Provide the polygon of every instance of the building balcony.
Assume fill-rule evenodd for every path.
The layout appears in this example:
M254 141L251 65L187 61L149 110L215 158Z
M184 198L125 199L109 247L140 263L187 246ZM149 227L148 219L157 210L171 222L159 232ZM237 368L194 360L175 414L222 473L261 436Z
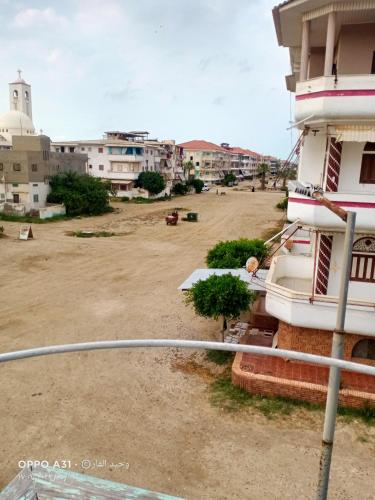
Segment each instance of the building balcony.
M375 101L375 75L365 75L339 75L336 82L335 76L320 77L300 82L296 86L295 121L300 123L300 128L307 124L311 124L328 121L369 121L373 121L374 117Z
M117 180L134 180L138 179L140 172L122 172L108 171L105 177L110 179Z
M306 328L327 330L331 331L335 328L338 303L338 297L322 295L312 295L313 283L314 263L312 257L283 255L273 259L266 280L266 309L268 313L289 324ZM346 315L345 332L370 336L375 336L374 322L375 318L375 302L356 299L349 296Z
M288 210L287 218L293 222L299 219L304 225L315 226L325 229L340 230L345 231L345 223L336 215L316 200L302 194L290 191L289 195ZM344 209L350 211L354 211L357 213L356 224L356 231L375 231L375 203L374 194L350 193L340 192L336 193L328 192L324 192L325 197Z

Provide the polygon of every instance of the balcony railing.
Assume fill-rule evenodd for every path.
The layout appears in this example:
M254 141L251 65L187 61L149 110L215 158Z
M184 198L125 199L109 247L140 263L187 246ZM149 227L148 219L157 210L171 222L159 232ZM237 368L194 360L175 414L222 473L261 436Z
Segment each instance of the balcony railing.
M333 330L335 326L338 303L338 297L313 294L313 282L314 264L313 257L283 255L273 259L266 281L266 309L268 313L287 323L297 326L314 329ZM375 302L352 298L349 290L345 330L352 333L366 335L375 337L374 323L375 319Z
M301 127L305 124L329 120L332 121L347 119L359 121L373 119L375 103L375 75L370 75L339 75L336 80L336 76L320 77L297 83L296 92L295 118L296 122L302 122Z

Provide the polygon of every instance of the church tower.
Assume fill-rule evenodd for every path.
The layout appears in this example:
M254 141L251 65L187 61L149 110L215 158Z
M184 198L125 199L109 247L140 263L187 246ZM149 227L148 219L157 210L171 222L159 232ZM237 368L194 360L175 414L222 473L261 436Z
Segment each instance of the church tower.
M20 111L28 116L32 121L32 108L31 93L31 89L30 85L25 82L21 77L21 70L18 70L18 78L16 81L9 83L9 92L10 110Z

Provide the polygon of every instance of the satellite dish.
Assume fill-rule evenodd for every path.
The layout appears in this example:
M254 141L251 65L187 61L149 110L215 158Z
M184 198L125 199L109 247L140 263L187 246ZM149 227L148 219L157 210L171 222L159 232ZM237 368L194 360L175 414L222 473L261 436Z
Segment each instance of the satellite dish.
M247 272L251 273L258 269L259 265L259 261L254 257L250 257L247 261L245 266L247 271Z

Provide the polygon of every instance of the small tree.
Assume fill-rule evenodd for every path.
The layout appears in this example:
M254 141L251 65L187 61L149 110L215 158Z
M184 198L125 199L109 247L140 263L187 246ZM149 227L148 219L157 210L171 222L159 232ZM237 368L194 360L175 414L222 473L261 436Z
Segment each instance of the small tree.
M258 167L257 172L261 177L261 189L264 190L265 190L265 184L266 174L267 174L269 170L269 166L265 163L261 163Z
M230 174L226 174L223 180L223 182L227 187L230 183L234 183L236 180L236 178L234 174L232 173L228 173Z
M191 182L191 184L195 190L197 194L201 193L204 186L204 182L200 179L193 179Z
M267 255L267 248L263 240L257 239L252 240L246 239L239 239L241 240L236 240L220 242L213 247L208 253L206 259L209 268L230 269L244 267L248 258L251 257L255 257L260 261Z
M196 313L204 317L217 319L223 317L222 338L224 342L224 333L227 327L227 320L230 319L238 318L242 312L248 310L250 306L255 299L255 294L249 290L248 285L238 277L230 274L220 275L222 276L213 275L205 280L201 280L194 284L191 289L187 292L187 304L192 304Z
M50 181L50 192L47 197L48 203L61 203L65 204L67 215L76 216L81 214L94 215L98 215L106 212L110 210L109 203L109 194L110 186L108 182L102 182L101 179L85 174L79 174L75 172L66 172L52 177Z
M183 163L183 167L184 175L185 179L189 180L190 178L194 178L195 171L195 167L193 161L190 160Z
M172 190L173 194L178 195L186 195L189 189L186 183L177 183L173 186Z
M137 180L137 186L146 189L149 193L154 195L158 194L164 190L166 186L164 178L157 172L147 171L149 172L141 172Z

